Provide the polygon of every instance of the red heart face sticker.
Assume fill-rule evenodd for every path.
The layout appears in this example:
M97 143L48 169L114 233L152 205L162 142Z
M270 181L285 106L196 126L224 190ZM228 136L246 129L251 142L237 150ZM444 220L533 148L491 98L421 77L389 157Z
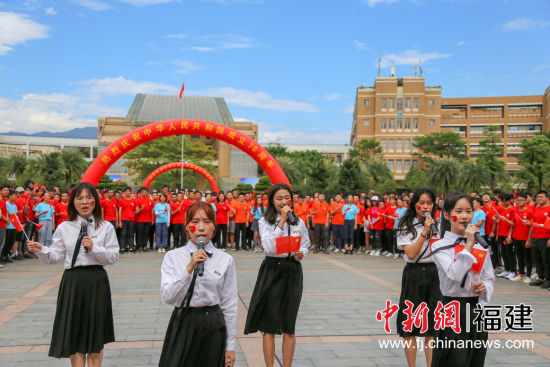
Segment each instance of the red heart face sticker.
M457 222L458 220L457 216L452 216L451 218L453 222Z
M292 203L293 202L289 199L287 202L288 205L290 206Z
M417 211L421 211L422 210L422 206L419 204L417 204L416 207Z
M90 206L94 207L95 205L95 200L90 200L89 204L90 202Z
M191 225L188 227L191 232L194 233L196 230L196 226L192 225Z

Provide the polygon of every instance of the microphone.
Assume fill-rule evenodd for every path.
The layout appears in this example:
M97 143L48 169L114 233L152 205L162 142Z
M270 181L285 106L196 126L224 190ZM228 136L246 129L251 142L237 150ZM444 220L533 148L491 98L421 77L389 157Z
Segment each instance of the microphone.
M488 243L485 240L480 234L481 233L477 232L474 237L475 237L476 242L477 242L483 247L486 249L490 247ZM465 229L467 227L467 223L465 223L464 225Z
M287 218L289 223L293 223L295 220L294 213L293 215L291 204L291 202L290 199L288 204L290 208L291 206L291 212L290 210L287 214Z
M206 240L205 237L201 236L197 238L197 246L200 251L200 249L204 250L206 244ZM197 271L199 276L203 276L204 270L204 262L200 262L197 266Z
M431 228L432 233L439 233L439 231L438 231L436 226L435 223L430 225L430 230ZM431 217L431 213L430 212L426 212L425 215L425 217Z
M80 231L82 238L88 236L87 229L88 222L87 220L83 220L82 222L81 220L81 233ZM84 247L84 253L88 253L89 249L86 247Z

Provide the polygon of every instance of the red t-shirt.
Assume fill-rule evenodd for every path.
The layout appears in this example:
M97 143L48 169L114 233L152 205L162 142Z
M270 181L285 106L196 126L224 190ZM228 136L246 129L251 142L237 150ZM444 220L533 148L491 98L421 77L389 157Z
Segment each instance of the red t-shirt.
M35 222L36 218L34 214L34 212L33 207L38 203L30 198L29 201L27 203L27 217L28 221Z
M311 212L317 211L313 216L313 223L316 224L325 224L327 221L327 213L329 209L329 204L326 202L321 203L314 201L313 200L313 204L310 209Z
M235 202L234 208L236 212L234 219L235 223L246 223L247 221L247 215L249 208L249 204L245 202L243 203L239 202Z
M132 221L134 221L135 215L135 199L129 199L123 198L118 202L118 207L122 208L121 215L121 220Z
M396 211L398 207L393 208L390 206L386 208L384 214L388 217L385 217L385 228L388 229L392 229L393 231L395 224L395 219L391 219L397 217Z
M140 223L152 223L152 210L154 206L153 200L148 196L144 198L140 197L135 199L136 209L143 207L143 209L137 214L135 220Z
M362 205L358 204L355 205L358 207L359 211L356 215L356 222L358 226L362 227L364 223L364 208Z
M100 204L104 211L104 220L111 222L117 221L116 220L116 211L118 204L117 200L113 198L112 200L106 199L100 200Z
M544 224L545 220L550 216L550 205L544 207L535 207L533 211L533 222L540 224ZM547 230L538 226L533 226L533 230L532 235L533 238L543 238L545 239L550 238L550 230Z
M490 206L492 207L487 206L483 206L481 209L483 210L486 215L485 228L485 234L488 235L491 233L493 226L494 220L493 222L494 210L491 209L494 208L496 209L496 206Z
M369 209L368 208L367 213L370 217L371 223L376 219L379 219L375 222L377 223L371 224L371 225L372 229L377 230L384 230L385 226L383 216L384 212L382 207L373 207Z
M299 218L301 218L305 225L308 213L308 204L304 202L303 203L302 205L296 203L294 207L294 211Z
M0 210L1 212L4 217L8 217L8 213L6 205L6 202L2 199L0 199ZM2 219L1 221L0 219L0 228L5 228L7 227L7 223Z
M332 219L331 223L334 225L343 225L345 220L344 221L344 216L342 212L342 209L344 204L335 202L333 202L330 206L330 212L337 211L332 215Z
M68 203L66 204L62 204L64 203L60 202L55 205L55 214L61 214L60 216L56 216L56 225L58 225L67 220L68 220Z
M513 220L515 210L515 206L511 206L506 209L502 207L498 206L497 210L501 216L509 220ZM501 219L499 222L498 227L498 236L502 236L507 237L510 232L510 229L511 225L507 222Z
M532 220L533 216L533 212L531 208L528 207L522 211L519 211L517 207L514 207L514 214L513 219L514 223L514 227L512 235L512 238L519 241L527 241L530 227L522 223L522 220Z
M222 203L218 202L215 202L216 210L216 224L228 224L228 218L229 214L231 211L231 206L230 204L226 202Z
M185 201L180 202L182 203L175 202L177 203L170 203L171 212L170 219L171 219L171 223L178 224L184 224L185 222L185 215L187 207L186 206ZM178 209L180 209L175 214L174 211Z
M19 220L22 225L25 221L23 210L24 209L26 205L27 199L26 195L22 195L14 202L17 207L18 211L22 212L19 214L18 215Z

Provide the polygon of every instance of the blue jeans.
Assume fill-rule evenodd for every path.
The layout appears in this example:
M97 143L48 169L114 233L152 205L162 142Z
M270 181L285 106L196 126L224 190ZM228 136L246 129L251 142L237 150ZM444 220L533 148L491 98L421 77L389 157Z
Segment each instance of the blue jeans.
M166 248L167 244L167 240L168 230L167 223L156 223L156 238L157 248Z
M334 236L334 247L337 249L343 249L344 247L344 225L340 225L332 224L332 229Z
M354 230L355 220L345 220L343 228L343 232L344 244L347 245L353 245L354 243Z
M50 247L52 243L52 221L50 220L39 220L39 224L42 224L43 226L38 232L38 242L45 246Z

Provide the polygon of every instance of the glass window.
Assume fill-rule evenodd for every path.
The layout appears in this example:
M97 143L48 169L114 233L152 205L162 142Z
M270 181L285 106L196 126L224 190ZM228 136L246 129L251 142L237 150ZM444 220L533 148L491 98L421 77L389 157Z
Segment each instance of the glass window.
M363 125L365 126L369 126L369 120L368 119L364 119L363 121Z
M395 129L395 120L394 118L390 118L389 121L389 129Z
M369 106L369 99L364 99L363 102L364 106Z
M402 161L400 160L396 160L396 170L397 172L401 172L402 170Z
M399 152L403 151L402 150L402 141L401 139L397 139L396 142L396 150Z
M507 129L511 132L517 132L518 130L518 126L509 126L509 129Z
M397 129L402 129L403 127L403 120L400 118L398 118L397 121Z
M411 98L406 98L405 101L405 109L410 109L411 107Z
M412 149L411 148L410 139L406 139L405 142L405 151L408 152Z
M386 118L382 118L381 121L381 129L384 130L387 128L387 120Z
M414 118L413 121L413 128L414 130L418 130L418 118Z
M416 96L414 99L413 97L413 107L414 109L418 109L419 107L419 100Z
M435 120L434 119L430 119L429 121L429 125L432 126L436 125L435 124Z
M394 171L394 160L388 160L388 168L392 171Z
M393 139L389 139L388 142L388 149L389 151L393 151L394 149L394 141Z
M389 109L394 109L395 107L395 99L393 98L389 98Z
M397 101L397 108L398 110L402 110L403 108L403 100L402 98L398 98Z
M414 159L412 163L413 163L413 167L417 168L418 166L418 160Z
M415 138L413 141L413 152L417 152L418 150L419 149L415 146L416 140Z
M410 118L406 118L405 121L405 129L410 130L411 128L411 123Z
M381 139L380 143L382 150L382 151L386 151L386 139Z
M435 99L430 99L429 102L430 107L431 106L435 106Z
M405 172L408 172L410 169L410 160L404 160L404 168Z
M387 107L387 98L382 98L381 101L381 107L382 109L386 109Z

